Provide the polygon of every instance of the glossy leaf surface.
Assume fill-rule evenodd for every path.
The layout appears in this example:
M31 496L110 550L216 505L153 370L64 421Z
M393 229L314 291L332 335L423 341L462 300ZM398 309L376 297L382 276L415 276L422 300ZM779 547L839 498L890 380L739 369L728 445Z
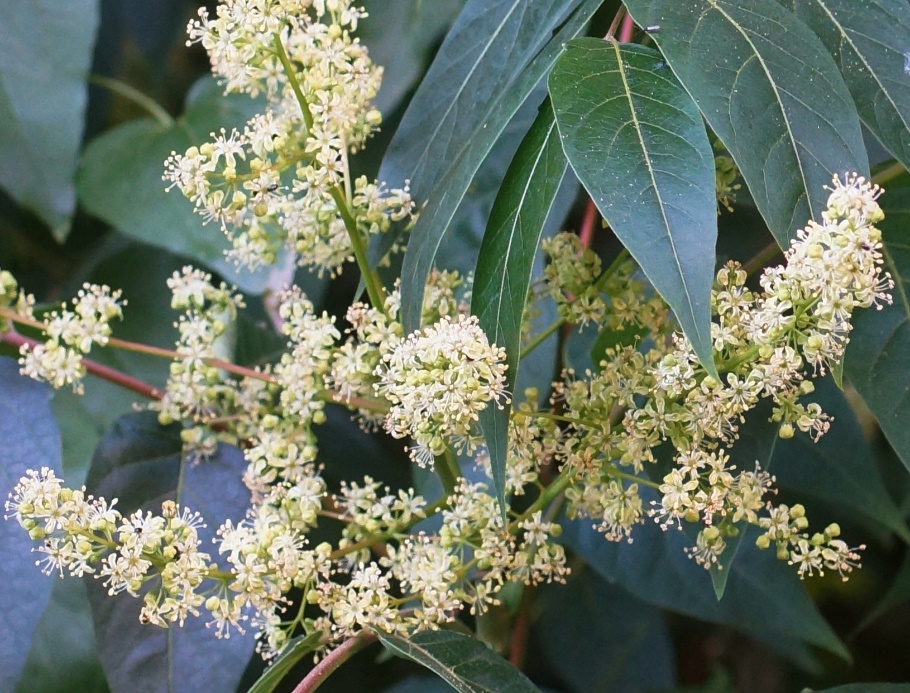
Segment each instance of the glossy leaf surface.
M706 120L734 158L772 234L783 248L808 219L819 217L826 204L828 185L833 174L852 170L867 176L868 164L855 105L833 59L815 34L792 14L772 0L751 0L747 4L734 0L630 0L626 4L639 26L660 25L660 30L652 35L670 67L697 103Z
M569 43L550 75L548 82L566 157L603 216L672 309L702 363L713 372L710 332L710 293L714 272L714 257L717 229L713 154L697 107L664 64L656 50L595 39L580 39Z
M812 660L806 644L817 646L844 658L850 658L844 645L818 612L792 568L776 560L773 551L762 552L754 547L754 536L745 538L728 580L723 598L717 602L708 572L684 553L692 543L685 533L674 529L663 531L652 520L636 526L632 544L609 542L591 527L591 520L563 521L564 532L562 540L604 578L619 585L643 601L705 620L725 624L766 641L809 666ZM647 505L652 495L642 492L643 500Z
M299 661L318 646L321 637L320 633L314 633L309 636L301 636L291 641L282 652L269 666L263 674L250 689L247 693L271 693L281 682Z
M540 622L548 624L536 634L544 656L571 690L577 693L599 691L672 690L675 683L675 667L673 646L664 616L658 607L644 603L617 586L608 583L591 570L578 570L572 575L566 585L552 585L545 588Z
M805 399L819 402L826 413L833 417L830 430L815 443L807 434L799 433L791 439L777 443L772 470L781 486L796 490L801 498L817 497L828 501L845 513L849 509L879 523L910 543L910 537L904 517L885 487L875 463L875 451L871 446L843 394L829 378L816 383L816 391Z
M531 279L533 263L544 227L562 183L568 165L560 144L552 107L547 102L516 153L493 207L479 255L472 298L472 313L478 316L481 325L491 342L505 348L508 367L506 390L514 393L519 366L522 319ZM481 413L481 426L489 452L495 491L500 502L504 502L505 474L508 443L508 426L510 406L500 408L491 406Z
M443 237L478 168L516 111L556 60L563 43L577 34L600 5L602 0L528 2L524 0L510 0L491 3L481 0L468 4L443 45L423 84L407 110L417 112L411 119L406 115L380 171L380 178L394 185L409 176L419 187L411 190L418 202L428 201L409 238L401 272L402 320L406 333L418 329L426 279L434 264ZM384 253L374 248L373 261L378 261ZM505 21L516 12L521 21ZM561 22L568 9L574 9L568 20ZM477 61L464 61L464 55L477 56ZM439 120L449 123L445 128Z
M450 631L439 630L418 632L409 638L376 632L385 647L395 654L412 660L431 670L447 682L459 693L537 693L538 689L521 672L495 653L483 643L471 637Z
M910 69L907 63L907 38L910 33L910 6L902 0L781 0L784 5L791 8L819 37L837 63L853 98L862 121L888 150L906 167L910 168Z
M854 326L846 353L844 371L846 376L875 415L888 440L905 465L910 468L910 383L910 237L907 232L910 222L910 190L898 189L888 192L880 201L886 217L880 224L886 251L886 268L894 278L893 303L880 310L870 309L857 312L853 319Z

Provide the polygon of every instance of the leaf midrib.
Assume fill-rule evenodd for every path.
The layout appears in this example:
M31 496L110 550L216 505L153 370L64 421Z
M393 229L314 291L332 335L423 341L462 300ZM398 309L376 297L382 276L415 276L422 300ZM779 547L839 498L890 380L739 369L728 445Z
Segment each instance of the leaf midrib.
M618 41L611 40L610 44L614 51L618 66L618 70L628 102L634 128L638 138L651 182L658 204L665 229L670 229L670 223L665 210L665 205L656 178L648 148L642 136L642 131L631 89L627 79ZM704 341L704 336L700 327L686 277L679 257L675 241L671 233L665 234L669 241L677 271L681 279L691 317L700 337Z
M829 18L831 22L841 35L843 41L849 45L855 55L860 61L868 74L879 87L880 93L884 95L886 99L893 109L906 129L910 129L910 122L906 118L892 98L890 93L879 78L878 73L872 69L866 58L865 54L860 51L843 26L824 3L823 0L813 0ZM882 47L891 50L891 46L881 43ZM865 37L871 40L875 40L874 37Z
M775 96L775 102L779 107L795 159L811 213L812 203L811 198L808 194L809 184L797 146L797 141L792 130L790 120L782 102L777 83L773 77L767 64L754 43L739 23L734 20L732 16L721 7L718 0L707 0L729 23L742 37L752 50L753 55L758 62L766 76ZM728 113L732 124L732 113Z

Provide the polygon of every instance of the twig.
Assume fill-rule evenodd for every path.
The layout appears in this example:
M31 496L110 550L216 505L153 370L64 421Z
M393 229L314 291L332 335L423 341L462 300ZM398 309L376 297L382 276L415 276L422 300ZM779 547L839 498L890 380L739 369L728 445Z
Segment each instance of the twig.
M118 371L86 358L82 358L82 363L88 373L109 381L149 399L160 400L163 396L163 392L144 382ZM34 347L43 343L37 340L26 337L14 332L5 332L0 337L0 341L18 347L25 345Z
M304 678L294 689L292 693L312 693L340 666L358 652L364 649L379 638L371 631L362 631L355 636L347 640L323 658Z

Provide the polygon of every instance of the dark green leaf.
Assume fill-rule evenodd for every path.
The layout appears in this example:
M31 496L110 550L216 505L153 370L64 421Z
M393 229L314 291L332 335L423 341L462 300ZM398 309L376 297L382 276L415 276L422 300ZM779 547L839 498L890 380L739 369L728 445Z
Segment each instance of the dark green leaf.
M779 441L774 458L774 472L780 485L797 490L800 496L814 496L831 502L847 515L849 509L866 516L888 528L910 543L910 536L903 516L886 489L875 464L875 451L865 438L861 427L843 394L829 378L816 383L817 390L809 399L820 403L824 411L833 417L831 428L816 444L808 435L798 434L791 440Z
M451 693L452 689L447 683L438 678L423 676L412 676L388 688L384 689L382 693Z
M826 208L827 193L823 186L830 184L832 174L851 170L868 176L868 165L856 109L834 61L814 32L773 0L751 0L747 4L734 0L628 0L627 5L639 26L660 25L660 31L652 35L670 65L735 160L763 217L780 245L786 248L796 231Z
M546 84L540 84L511 120L475 175L474 179L451 222L449 230L440 247L437 257L437 267L441 269L456 269L464 276L475 273L477 263L483 259L480 251L494 204L515 154L539 115L539 103L546 91ZM549 389L555 369L557 346L555 336L522 358L513 392L519 394L529 387L535 387L545 396ZM579 185L574 176L565 176L551 208L541 236L546 238L561 229L563 223L578 195ZM532 331L542 330L557 318L555 304L551 299L539 302ZM537 254L532 267L532 282L542 274L544 266L543 254ZM540 91L541 97L537 97L536 91Z
M270 693L274 690L301 659L316 648L319 644L321 635L318 631L307 636L301 636L293 640L287 645L278 658L274 660L247 693Z
M108 688L103 669L99 660L90 609L84 583L75 579L54 580L51 600L40 620L23 674L16 689L16 693L106 693Z
M168 192L162 177L165 159L174 151L183 152L192 145L199 145L209 140L211 131L240 126L256 112L258 103L245 95L224 96L213 80L206 78L190 94L185 115L170 126L150 119L135 120L117 127L92 141L85 150L77 181L79 199L88 211L112 225L129 237L180 255L188 256L214 269L247 292L260 293L270 278L267 272L238 271L222 257L229 244L216 224L204 225L201 217L193 212L192 205L175 189Z
M818 646L847 660L849 655L842 642L818 612L792 567L776 560L773 550L760 552L754 545L754 535L749 533L743 541L736 561L731 567L723 599L716 599L708 572L687 556L683 551L693 543L683 531L663 530L650 520L634 529L634 543L611 543L592 528L590 520L563 521L563 541L604 578L619 585L643 601L704 620L728 625L767 642L790 658L796 659L805 667L812 667L814 662L806 645ZM647 504L652 495L642 491Z
M560 189L568 165L560 145L552 108L547 101L515 156L494 204L478 257L472 300L472 313L478 316L481 326L492 342L505 348L508 367L507 376L507 390L514 393L520 358L520 342L523 313L531 278L533 262L545 224ZM481 426L490 455L494 490L502 506L505 499L505 471L508 448L508 426L510 407L491 407L481 413Z
M854 634L864 631L870 624L904 604L910 600L910 554L905 554L904 560L897 572L890 587L872 609L868 611L860 624L856 627Z
M462 7L464 0L434 0L417 4L414 0L366 0L362 3L368 13L368 18L358 23L357 34L360 40L369 50L371 59L383 68L382 86L374 102L375 107L384 114L392 112L420 77L431 50Z
M380 171L380 178L394 185L410 178L415 199L428 202L411 234L401 273L402 319L406 333L418 329L426 279L434 264L441 241L475 173L506 125L554 62L564 42L578 33L603 0L547 0L528 4L525 0L470 1L450 32L420 89L411 103ZM371 259L375 264L385 252L379 245L372 247ZM474 60L464 60L464 55L476 56ZM563 23L568 10L574 10Z
M554 31L579 4L579 0L543 0L534 4L523 0L469 0L449 32L403 117L382 163L380 178L396 186L410 179L412 192L419 203L428 198L451 167L457 162L481 130L496 129L493 142L539 80L534 80L526 91L515 89L522 73L535 57L544 50ZM503 99L511 103L511 113L501 123L489 123L489 119Z
M414 661L429 669L445 680L459 693L537 693L538 689L521 672L476 639L451 631L420 631L409 638L378 632L379 639L385 647L395 654Z
M604 693L618 691L661 691L671 689L675 682L673 649L663 615L657 607L644 603L617 586L609 584L590 570L584 570L572 576L567 585L548 586L543 593L544 605L538 622L544 625L536 634L544 656L563 681L576 693Z
M886 249L886 269L891 273L896 285L892 292L894 303L880 310L868 309L855 315L844 367L845 374L877 419L887 439L906 466L910 469L910 388L910 241L907 234L910 222L910 189L891 190L881 201L887 218L880 224Z
M844 362L843 358L831 367L831 371L832 379L839 389L843 390Z
M854 100L861 119L891 154L910 169L910 82L907 77L907 38L910 33L910 6L903 0L780 0L791 8L821 39L837 63Z
M672 309L699 359L709 372L714 372L710 330L710 292L713 281L717 222L715 192L714 157L698 109L656 52L647 48L593 39L571 41L549 75L549 86L566 157L603 216Z
M326 408L326 421L314 430L318 440L319 462L326 466L323 474L330 486L336 486L341 483L366 476L379 477L394 490L410 486L410 474L414 466L406 462L405 448L400 441L387 436L370 435L351 419L350 414L339 407Z
M36 565L36 554L32 553L35 543L14 518L0 522L0 544L3 548L3 559L0 563L0 654L0 690L13 691L25 665L33 635L51 595L54 578L43 575ZM19 374L18 362L8 358L0 358L0 440L3 444L4 460L0 467L0 501L4 501L27 470L47 467L59 476L61 472L61 453L59 432L49 405L52 389Z
M199 533L204 546L212 553L215 549L211 542L219 526L227 519L239 521L249 503L249 492L240 480L246 465L239 449L222 445L216 454L203 461L194 462L183 458L178 426L160 428L154 413L146 412L122 417L105 436L98 447L86 484L90 494L117 499L120 512L128 513L140 508L160 512L162 500L170 499L202 514L207 527ZM88 576L86 580L102 661L113 692L173 693L209 690L232 690L237 684L252 652L252 637L233 633L229 639L217 639L203 616L188 619L184 626L164 629L139 623L141 600L122 593L112 598L100 581Z
M90 67L98 20L98 0L75 2L68 0L31 0L27 2L0 2L0 156L0 183L19 203L33 211L47 224L58 242L66 238L77 202L73 182L82 135L87 96L86 80Z
M451 221L449 230L442 242L437 257L437 266L441 269L454 269L466 276L476 270L481 246L488 227L492 211L500 190L519 148L539 115L541 102L546 96L545 85L539 85L512 118L480 167ZM545 234L556 229L568 212L577 193L577 185L565 184L554 203L545 228Z

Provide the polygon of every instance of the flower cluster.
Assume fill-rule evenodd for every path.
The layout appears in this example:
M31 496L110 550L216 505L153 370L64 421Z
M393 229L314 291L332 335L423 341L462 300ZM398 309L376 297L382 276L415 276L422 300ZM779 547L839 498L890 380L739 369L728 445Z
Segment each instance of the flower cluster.
M120 290L112 291L109 287L85 283L73 301L71 310L64 303L59 310L48 313L41 325L47 339L42 343L33 345L26 343L20 347L22 372L38 380L44 380L59 388L69 385L79 393L82 389L81 381L86 373L82 358L89 353L93 345L106 346L112 333L110 323L114 318L121 319L123 302ZM4 272L5 278L2 301L8 306L15 294L17 315L33 322L34 298L16 290L16 282L8 272Z
M353 245L372 234L387 232L393 222L409 219L413 205L406 189L390 190L363 177L351 181L348 154L358 151L382 120L371 104L381 82L381 70L372 64L365 49L351 33L366 13L346 0L321 1L301 0L230 0L219 5L213 19L204 7L188 27L190 42L200 42L210 54L213 71L230 91L265 95L269 107L248 122L243 131L212 133L213 141L170 156L164 178L181 191L207 220L218 222L233 243L232 258L247 267L275 264L283 247L295 255L299 263L334 274L353 256Z
M144 596L143 621L159 624L179 623L204 609L217 636L255 627L263 656L275 656L297 632L319 633L325 649L367 628L404 633L453 620L463 609L477 614L496 604L505 585L563 581L569 571L554 515L563 496L568 517L590 518L608 540L632 540L634 526L650 517L664 528L694 523L701 529L688 555L706 567L718 564L729 539L749 523L761 529L758 546L772 547L805 577L830 569L845 575L858 564L859 552L840 539L837 524L810 535L803 507L770 504L775 479L755 464L739 470L729 456L744 416L762 399L769 399L782 436L823 433L829 421L817 405L800 401L813 390L808 377L829 367L842 355L853 309L887 301L891 280L880 271L878 190L859 178L835 183L824 220L802 231L786 254L787 264L761 275L762 293L749 290L743 268L731 263L719 271L713 297L715 358L721 380L708 375L681 334L669 331L666 307L625 294L635 270L616 264L605 278L594 260L566 235L552 241L548 292L564 299L569 317L572 303L586 294L600 324L630 327L630 343L606 350L598 372L579 377L570 371L553 386L549 409L540 410L537 391L530 390L511 412L505 489L510 497L524 497L522 511L500 507L489 486L490 468L476 425L481 411L505 403L505 353L489 340L455 295L463 280L453 272L432 274L422 329L405 336L398 318L398 291L391 292L379 308L357 303L347 311L348 338L295 287L279 295L277 313L288 350L276 363L253 369L233 366L226 340L243 301L206 274L187 267L169 280L180 336L168 385L157 407L162 421L187 421L183 439L196 450L208 451L217 440L242 441L252 502L244 520L221 525L214 545L228 568L222 572L200 548L198 517L167 503L159 516L139 511L125 518L107 502L67 488L48 470L23 476L6 507L41 545L46 570L97 574L111 591ZM391 489L371 477L343 483L333 491L318 464L318 434L328 402L348 406L366 427L380 425L394 437L412 439L411 459L426 466L442 455L449 474L443 496L430 503L415 489ZM116 293L88 288L77 298L75 316L119 315ZM72 318L52 313L46 331L64 345L83 345ZM488 481L458 479L452 451L474 454ZM645 473L666 441L674 451L671 470L653 482ZM4 301L27 306L10 280L3 280ZM327 523L337 530L313 546L310 534ZM85 337L87 344L106 340L110 330L100 327ZM580 271L598 288L593 292L577 279ZM644 489L657 496L648 507Z
M437 323L410 335L386 353L376 371L381 380L373 389L392 404L384 424L386 430L395 438L411 437L417 445L411 452L412 459L423 466L429 466L435 456L442 454L453 439L460 450L471 453L479 440L476 427L480 412L492 403L501 406L509 399L505 389L505 350L490 344L474 316L459 316L454 319L444 317Z
M8 271L0 269L0 309L10 309L19 317L30 319L34 317L35 297L21 290L14 276ZM0 316L0 332L6 332L10 327L9 321Z
M103 581L111 596L123 592L136 596L142 596L144 603L140 616L142 622L163 625L174 622L181 626L189 615L199 615L199 608L204 601L199 587L217 567L211 565L209 555L199 550L198 530L204 526L199 515L184 508L180 510L173 501L164 501L160 515L138 511L125 518L114 507L116 500L111 502L85 494L85 489L75 490L64 488L52 470L44 468L39 472L31 471L19 481L5 507L32 538L43 543L35 550L45 556L38 563L46 573L67 571L74 576L94 574Z
M664 529L689 524L700 528L689 556L705 567L717 566L728 542L747 523L762 530L757 544L793 564L802 577L833 569L844 575L858 564L858 551L841 540L837 524L810 535L803 507L770 504L775 479L756 464L732 464L730 452L748 412L767 399L781 436L824 434L831 421L817 404L802 401L814 390L809 378L824 373L842 358L854 309L890 301L891 278L881 272L878 188L853 175L833 183L826 213L797 234L780 267L764 271L754 291L742 266L731 262L720 270L712 296L712 337L718 377L709 374L669 319L669 311L625 254L608 267L573 234L559 234L542 244L550 260L536 290L556 301L561 322L607 330L617 337L592 373L563 372L544 407L533 389L511 410L503 508L492 491L490 461L477 425L484 410L507 404L505 351L491 342L463 302L464 279L455 272L433 271L426 288L422 328L406 335L399 319L399 295L365 279L372 304L353 303L343 321L316 309L297 286L276 295L275 323L286 340L286 351L271 363L248 368L232 362L232 332L244 299L206 273L187 267L169 279L179 336L164 395L152 405L164 425L180 421L186 448L202 458L224 440L242 447L251 502L242 521L221 524L213 545L227 568L221 571L200 545L200 517L167 501L159 515L139 510L125 517L111 503L68 488L48 469L23 476L5 507L39 545L45 570L98 576L111 592L143 596L142 621L166 626L205 610L217 636L255 627L263 656L275 656L297 633L319 634L323 650L367 628L402 633L439 626L466 611L478 615L497 603L503 587L565 580L568 569L556 513L590 520L609 541L632 540L634 526L650 518ZM227 90L265 96L269 106L238 131L214 133L211 141L168 158L165 178L230 235L235 259L248 266L276 263L281 252L294 253L299 263L334 274L352 257L362 262L365 240L412 216L410 195L364 179L351 180L348 156L363 147L382 119L370 104L382 76L352 33L366 14L347 0L227 0L189 24L190 41L203 44ZM72 304L38 321L11 274L0 271L0 308L3 318L44 329L48 341L22 350L22 372L58 386L79 384L83 354L111 339L110 320L121 315L120 293L87 284ZM319 461L319 434L329 405L346 406L363 428L411 441L410 459L424 468L436 464L444 491L428 501L428 488L391 488L371 476L336 483ZM721 204L728 204L736 170L720 157L717 168ZM472 456L486 480L462 476L455 453ZM660 449L670 452L653 480Z
M172 293L171 308L183 311L176 325L179 335L176 352L177 357L170 367L170 373L163 398L153 405L159 412L159 420L164 424L185 420L203 422L217 418L234 400L234 387L223 382L222 374L210 362L228 354L230 329L243 302L241 298L230 291L226 285L213 286L211 275L188 266L172 275L167 283ZM195 442L200 451L211 451L215 442L204 430L197 428L184 431L185 440Z
M546 293L555 301L560 315L565 321L583 328L590 324L616 332L628 331L634 334L645 334L659 331L666 322L668 311L667 306L654 291L636 276L637 266L630 259L622 260L608 271L602 271L600 259L592 250L583 247L578 235L564 232L544 240L540 246L549 259L544 275Z
M783 266L766 270L759 281L765 291L758 295L746 287L746 273L733 262L720 270L712 300L717 318L713 326L715 358L722 380L707 375L680 334L644 353L630 347L609 350L599 372L582 381L571 377L556 389L571 424L565 431L556 454L582 478L581 488L568 491L571 515L595 517L608 538L628 537L633 524L643 519L638 488L643 481L618 469L628 465L636 474L648 463L656 461L654 451L666 440L676 449L675 466L655 488L661 495L650 514L665 527L695 521L702 525L692 556L706 567L714 565L725 547L724 538L737 534L740 521L758 525L765 530L759 545L777 544L779 553L800 567L801 575L835 565L843 574L856 562L856 552L829 532L808 537L803 516L790 532L776 529L780 523L758 515L764 511L787 515L786 506L776 509L765 500L774 480L762 470L735 470L723 448L734 444L744 415L765 397L773 402L772 420L780 423L780 436L791 437L797 428L818 438L831 423L818 405L799 401L815 389L805 374L821 374L842 357L854 309L890 301L891 277L881 273L880 232L873 225L883 217L876 201L881 190L855 175L842 182L835 177L823 223L810 223L792 243Z

